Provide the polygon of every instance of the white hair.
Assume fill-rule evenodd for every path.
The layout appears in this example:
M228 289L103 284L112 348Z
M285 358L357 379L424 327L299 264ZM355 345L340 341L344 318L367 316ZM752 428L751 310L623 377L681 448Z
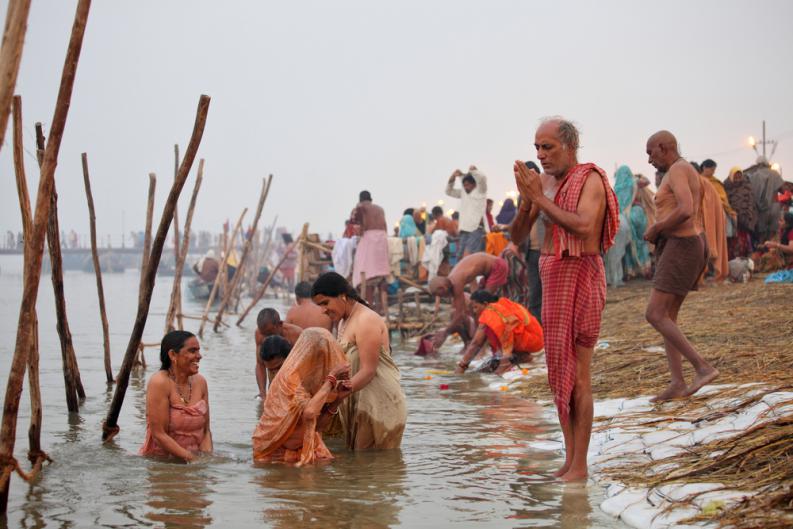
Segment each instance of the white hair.
M549 116L541 119L541 126L550 123L556 123L558 127L557 134L558 138L561 142L564 148L569 148L575 152L579 149L580 143L580 132L574 123L560 116Z

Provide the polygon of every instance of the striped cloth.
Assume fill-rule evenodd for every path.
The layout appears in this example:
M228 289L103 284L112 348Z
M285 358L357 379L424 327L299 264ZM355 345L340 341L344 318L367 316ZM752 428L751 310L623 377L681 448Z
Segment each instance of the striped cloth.
M554 224L553 229L554 254L542 256L540 260L540 275L543 289L542 316L545 348L549 382L561 423L569 421L570 403L576 377L576 344L585 347L594 347L599 335L602 311L605 305L606 293L605 269L601 255L586 255L583 250L584 240ZM606 207L601 239L601 252L605 252L612 246L619 227L619 210L617 198L609 183L605 172L593 163L575 165L566 175L554 200L555 204L565 211L575 212L584 186L590 174L594 171L601 177L606 196Z

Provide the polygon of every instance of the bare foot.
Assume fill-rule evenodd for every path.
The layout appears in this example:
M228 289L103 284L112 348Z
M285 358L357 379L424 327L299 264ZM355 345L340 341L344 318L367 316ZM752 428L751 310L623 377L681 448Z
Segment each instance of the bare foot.
M682 398L689 395L685 383L681 383L677 384L673 383L665 390L656 396L651 398L649 402L656 403Z
M570 470L566 473L560 477L561 481L570 482L585 481L588 477L588 473L586 469L580 471L578 470Z
M710 370L705 373L696 375L692 383L686 390L685 396L690 396L694 394L698 391L704 386L708 384L718 377L719 371L714 368L710 368Z
M571 463L566 461L562 467L552 474L553 477L560 478L569 471L570 464Z

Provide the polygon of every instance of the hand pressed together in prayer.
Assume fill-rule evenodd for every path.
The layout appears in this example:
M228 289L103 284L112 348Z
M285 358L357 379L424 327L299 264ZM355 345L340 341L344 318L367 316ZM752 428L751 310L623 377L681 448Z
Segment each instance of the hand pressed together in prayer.
M542 183L540 174L534 170L527 167L524 162L517 160L514 164L513 168L517 187L521 196L524 201L532 202L543 196Z

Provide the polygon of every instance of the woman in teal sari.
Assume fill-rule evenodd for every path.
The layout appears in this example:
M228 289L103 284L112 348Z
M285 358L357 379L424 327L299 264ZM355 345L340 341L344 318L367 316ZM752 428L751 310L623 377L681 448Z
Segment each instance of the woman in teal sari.
M643 238L648 225L648 219L643 207L637 200L638 183L636 178L627 165L621 165L615 173L615 185L614 189L618 199L620 211L631 227L631 240L623 259L623 263L625 274L628 278L646 276L650 265L650 250L648 244Z

